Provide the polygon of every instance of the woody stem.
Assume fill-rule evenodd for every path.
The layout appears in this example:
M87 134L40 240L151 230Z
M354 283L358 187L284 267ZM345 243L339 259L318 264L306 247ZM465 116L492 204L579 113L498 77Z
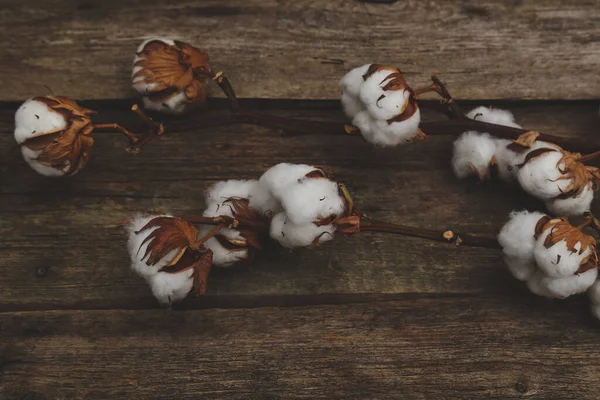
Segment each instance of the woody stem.
M110 124L98 124L94 125L95 130L96 129L111 129L119 131L124 134L129 138L130 142L132 145L136 143L140 140L136 135L122 126L116 123L112 123Z
M495 236L491 235L467 233L461 234L451 230L443 232L424 228L413 227L389 223L366 220L361 220L360 231L382 232L402 235L406 236L422 238L436 241L476 247L493 248L501 248Z
M224 76L222 72L217 72L219 73L214 74L213 79L230 100L232 110L237 111L239 108L239 103L237 97L231 84L227 77Z
M127 151L133 153L137 153L142 146L150 142L156 138L164 133L165 129L163 123L157 123L150 118L137 104L134 104L131 109L135 113L147 124L149 128L149 132L145 135L139 140L131 144L127 149Z
M214 236L226 226L222 224L218 224L220 225L217 225L212 229L205 235L194 243L194 248L199 249L203 244Z
M600 151L598 151L582 156L578 161L583 163L591 160L596 158L600 156Z

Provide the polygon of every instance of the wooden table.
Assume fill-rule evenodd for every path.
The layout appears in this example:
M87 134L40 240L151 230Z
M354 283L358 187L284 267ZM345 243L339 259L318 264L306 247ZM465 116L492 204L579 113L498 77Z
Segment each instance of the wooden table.
M282 161L323 165L351 189L362 211L377 219L434 229L454 228L478 233L496 233L512 209L543 207L515 187L499 182L457 181L449 167L452 137L432 137L410 146L379 150L356 138L340 135L287 136L277 130L244 125L205 129L201 126L155 141L135 156L126 154L121 136L97 133L93 159L83 172L71 179L55 180L36 175L22 160L12 138L14 111L26 97L51 92L89 100L83 104L99 111L100 119L141 127L128 110L136 97L128 82L134 48L145 38L168 36L194 43L210 52L214 66L228 74L245 107L304 118L340 118L337 81L350 68L372 61L400 66L415 87L436 72L466 107L479 104L510 108L524 127L573 136L597 135L600 88L600 7L596 0L560 1L400 1L389 5L346 0L263 0L162 2L157 0L3 1L0 10L0 131L0 399L277 399L282 398L407 399L598 399L600 391L600 331L583 296L562 301L547 301L531 294L505 270L499 251L447 245L398 236L369 233L339 238L318 248L289 252L271 251L250 266L211 272L207 296L189 299L173 310L161 309L146 284L129 269L124 232L117 222L147 209L187 216L203 212L203 192L218 179L257 178L266 167ZM211 101L212 110L226 107L224 99Z

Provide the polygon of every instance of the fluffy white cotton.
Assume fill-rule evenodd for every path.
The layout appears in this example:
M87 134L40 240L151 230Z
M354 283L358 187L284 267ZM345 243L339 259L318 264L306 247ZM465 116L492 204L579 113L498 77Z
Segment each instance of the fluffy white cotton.
M560 149L559 147L551 143L542 141L535 141L532 146L528 150L521 153L518 153L510 149L508 146L512 144L512 141L505 139L496 139L497 143L496 151L494 156L495 158L498 172L501 179L507 182L514 181L517 177L519 170L519 165L523 163L528 153L539 148L547 148Z
M562 153L556 151L552 151L534 158L520 168L517 177L522 188L529 194L542 200L550 200L562 194L571 183L570 179L559 179L562 175L559 169L558 161L563 157Z
M518 211L510 213L509 220L502 228L498 236L498 241L501 246L505 261L511 273L519 280L525 280L529 279L535 269L534 258L533 254L536 242L535 236L535 227L544 214L538 212Z
M183 300L190 292L193 287L193 269L189 269L184 271L172 274L164 272L160 272L148 278L148 282L151 288L153 295L158 299L160 303L169 304Z
M335 231L335 225L330 225L318 226L311 222L303 224L296 224L289 220L286 214L282 212L274 216L271 222L270 231L271 238L278 241L282 246L287 248L306 247L314 244L316 239L319 244L333 239Z
M566 241L562 240L548 248L544 247L544 242L549 234L551 233L553 228L549 226L539 237L536 242L534 249L534 256L537 266L547 275L554 278L559 278L574 275L579 268L583 260L591 254L591 249L589 248L579 254L581 247L581 242L574 245L575 252L573 252L567 248Z
M479 106L465 114L469 118L488 123L507 126L521 129L521 126L516 123L513 115L510 111Z
M363 77L367 72L371 64L366 64L359 67L355 68L350 71L341 79L339 84L341 88L343 93L347 93L349 96L356 98L359 96L360 90L363 83L364 82ZM350 118L353 117L349 115Z
M173 250L156 264L152 266L145 264L148 257L144 257L149 243L147 242L142 245L142 242L155 230L159 227L147 229L137 235L135 232L141 229L152 219L158 217L172 217L169 215L140 215L134 217L127 226L128 236L128 250L131 260L131 268L140 275L147 278L157 274L159 270L166 266L178 253L180 249Z
M15 126L14 137L17 143L21 144L31 137L46 133L64 130L67 126L67 119L61 114L51 109L44 103L40 101L29 99L20 106L15 115Z
M313 222L317 220L342 213L345 209L345 203L343 199L339 194L338 184L327 179L317 178L303 178L290 186L282 195L280 199L282 206L291 222L302 225Z
M593 183L590 182L577 197L558 198L546 201L546 206L551 213L557 216L568 216L581 215L585 212L591 209L591 204L594 198Z
M362 136L370 143L380 146L395 146L413 141L418 135L418 129L420 122L420 111L418 108L413 115L404 121L388 123L387 120L380 120L373 118L367 110L359 112L352 120L353 125L360 129Z
M256 180L228 180L218 182L214 185L206 192L205 201L207 205L214 204L221 204L231 198L242 198L249 199L251 193L259 182ZM217 216L215 215L206 215L209 216Z
M419 135L418 127L420 122L420 113L418 109L412 116L403 121L387 123L393 118L403 112L408 103L411 92L407 90L384 90L385 85L394 78L387 78L396 71L392 69L385 69L375 72L365 80L363 77L368 71L370 64L368 64L352 70L345 75L339 83L342 90L341 101L344 112L351 121L360 131L362 136L370 143L381 146L394 146L412 141Z
M598 274L597 267L580 274L572 275L560 278L554 278L545 274L540 270L536 271L527 283L528 288L535 294L540 296L563 299L576 294L582 293L589 289L596 279Z
M487 133L482 134L474 131L464 132L454 143L452 163L453 169L457 177L461 179L475 173L481 181L489 177L490 165L493 163L498 141Z
M25 146L21 147L21 152L25 161L29 164L28 165L38 173L45 176L52 177L59 177L64 176L69 169L69 163L66 163L66 166L62 170L45 165L37 161L40 151L35 151ZM76 173L79 171L74 171L71 175Z
M210 249L213 253L213 265L219 267L229 267L249 257L249 253L247 248L232 250L227 249L221 245L217 239L213 237L204 243L204 247ZM220 231L218 234L230 239L244 240L243 236L236 230L227 228ZM200 233L199 237L202 237L208 233L214 227L210 226L204 226L200 229Z

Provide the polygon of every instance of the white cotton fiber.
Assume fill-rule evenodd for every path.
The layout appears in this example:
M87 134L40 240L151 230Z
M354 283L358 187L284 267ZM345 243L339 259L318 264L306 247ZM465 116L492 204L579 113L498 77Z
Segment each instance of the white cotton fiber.
M158 299L160 303L169 304L183 300L190 292L193 287L193 269L189 269L184 271L176 273L159 272L156 274L148 278L148 282L151 288L153 295Z
M51 109L45 103L33 99L29 99L20 106L15 115L15 126L14 137L17 143L21 144L31 137L46 133L64 130L67 126L67 119L60 113Z
M538 270L531 279L527 282L528 286L533 293L542 296L563 299L576 294L582 293L589 289L591 285L595 282L598 272L597 267L580 274L571 275L561 278L554 278L549 276Z
M465 114L468 118L488 123L507 126L515 128L521 128L521 126L516 123L513 115L510 111L479 106Z
M204 247L210 249L213 253L213 265L219 267L229 267L249 257L249 253L247 248L243 248L232 250L227 249L221 245L217 239L213 237L204 243ZM230 239L245 240L238 230L226 228L221 230L218 234ZM200 230L199 237L202 237L211 231L214 228L211 226L203 226Z
M572 251L567 248L566 240L562 240L547 248L544 244L547 237L552 231L554 227L548 227L539 237L536 242L534 249L534 255L537 266L547 275L554 278L564 277L573 275L579 268L584 259L591 253L591 249L588 248L580 254L581 243L576 243L574 246L575 251Z
M365 109L365 106L355 97L345 92L341 96L341 102L343 110L345 114L348 118L353 119L357 114Z
M229 180L217 182L206 192L205 200L206 204L210 204L215 203L220 204L231 198L243 198L248 199L251 192L257 184L258 180Z
M316 167L304 164L300 164L280 163L270 168L260 177L259 182L265 186L275 198L280 198L290 184L295 183L299 180L303 179L305 175L313 171L318 170Z
M520 168L517 175L520 184L524 191L537 198L543 200L550 200L562 194L571 183L571 179L559 179L562 175L558 165L559 160L563 157L562 153L557 151L551 151L532 159Z
M367 72L371 64L366 64L359 67L355 68L350 71L341 79L339 84L343 92L355 98L358 98L360 90L363 83L363 77ZM353 116L349 116L350 118Z
M305 178L296 183L291 185L282 195L280 199L282 206L290 220L296 224L305 224L334 215L339 215L345 210L345 203L343 199L339 194L338 183L322 178Z
M591 204L593 200L594 196L593 183L590 182L583 190L580 194L574 197L558 198L546 201L546 206L550 212L556 216L572 216L581 215L585 212L591 209Z
M319 227L313 223L295 224L289 220L285 213L282 212L274 216L271 222L270 231L271 238L278 241L284 247L289 248L304 247L312 245L316 239L319 244L333 239L336 227L332 224Z
M538 221L545 215L539 212L515 211L510 214L508 222L503 226L498 235L498 241L501 247L507 264L512 274L519 280L527 280L533 272L532 265L534 268L534 258L533 254L536 242L535 236L535 229Z
M145 108L152 110L169 114L178 115L184 113L187 109L189 101L184 91L181 91L161 102L152 101L147 97L141 97Z
M453 169L457 177L461 179L476 173L480 180L488 179L490 172L490 167L494 161L494 155L496 151L497 143L496 139L485 133L482 134L474 131L464 132L454 143L452 163Z
M149 277L157 274L159 270L166 266L178 253L181 249L176 249L170 252L156 264L152 266L146 265L147 256L144 257L150 240L142 245L142 242L155 230L159 227L150 228L143 231L138 234L135 233L144 227L151 219L158 217L172 217L169 215L138 215L133 218L127 227L128 235L128 250L131 260L131 268L142 277Z

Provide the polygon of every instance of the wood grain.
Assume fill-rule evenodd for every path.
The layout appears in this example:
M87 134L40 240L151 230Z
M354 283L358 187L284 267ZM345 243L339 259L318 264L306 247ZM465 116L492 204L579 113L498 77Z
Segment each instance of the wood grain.
M36 175L15 152L7 151L0 170L0 310L72 309L77 308L118 308L133 309L157 307L145 282L130 271L123 230L117 226L118 222L142 211L169 212L179 215L199 215L203 210L203 192L214 182L225 179L258 177L267 166L284 161L326 165L339 181L347 183L361 210L376 219L441 230L449 228L480 233L496 233L514 208L540 208L542 204L524 195L516 188L497 182L456 181L449 168L451 138L433 137L410 146L393 149L377 149L359 139L341 135L284 137L280 131L250 126L231 126L208 130L196 128L155 141L135 157L124 152L125 142L115 133L97 133L93 159L86 169L72 179L56 180ZM216 269L211 273L207 297L188 305L194 309L216 304L240 304L250 295L261 305L282 304L282 296L436 293L511 293L525 289L507 274L497 250L459 247L417 239L373 233L364 233L350 237L343 237L318 248L288 252L270 251L251 265L228 270ZM595 105L520 105L514 105L518 120L526 126L554 133L594 134L597 120ZM118 121L135 128L137 123L125 104L100 102L85 105L99 110L102 121ZM283 103L280 110L271 107L267 112L310 118L340 118L339 111L326 109L289 111L290 103ZM0 113L0 131L9 132L12 128L12 110ZM11 135L0 136L0 148L9 149L13 143Z
M20 399L30 392L48 399L99 398L122 399L144 398L161 399L364 399L399 398L422 399L595 399L600 388L600 362L597 327L581 301L549 302L533 296L499 297L479 296L475 298L440 298L328 306L190 311L72 311L0 313L0 330L3 338L1 359L0 392L4 399Z
M433 72L445 79L456 98L468 99L600 99L600 8L595 0L563 1L559 0L399 1L392 4L371 4L363 1L323 0L278 1L274 0L223 0L166 2L158 0L107 0L100 2L85 0L37 0L33 2L3 0L0 16L0 35L3 39L0 55L0 80L3 88L0 100L19 100L48 92L46 85L56 94L88 99L130 98L134 95L129 82L134 51L142 40L155 37L170 37L194 43L209 52L215 67L229 75L240 97L260 98L334 99L339 97L338 80L348 69L367 63L378 62L399 66L414 86L424 83Z

